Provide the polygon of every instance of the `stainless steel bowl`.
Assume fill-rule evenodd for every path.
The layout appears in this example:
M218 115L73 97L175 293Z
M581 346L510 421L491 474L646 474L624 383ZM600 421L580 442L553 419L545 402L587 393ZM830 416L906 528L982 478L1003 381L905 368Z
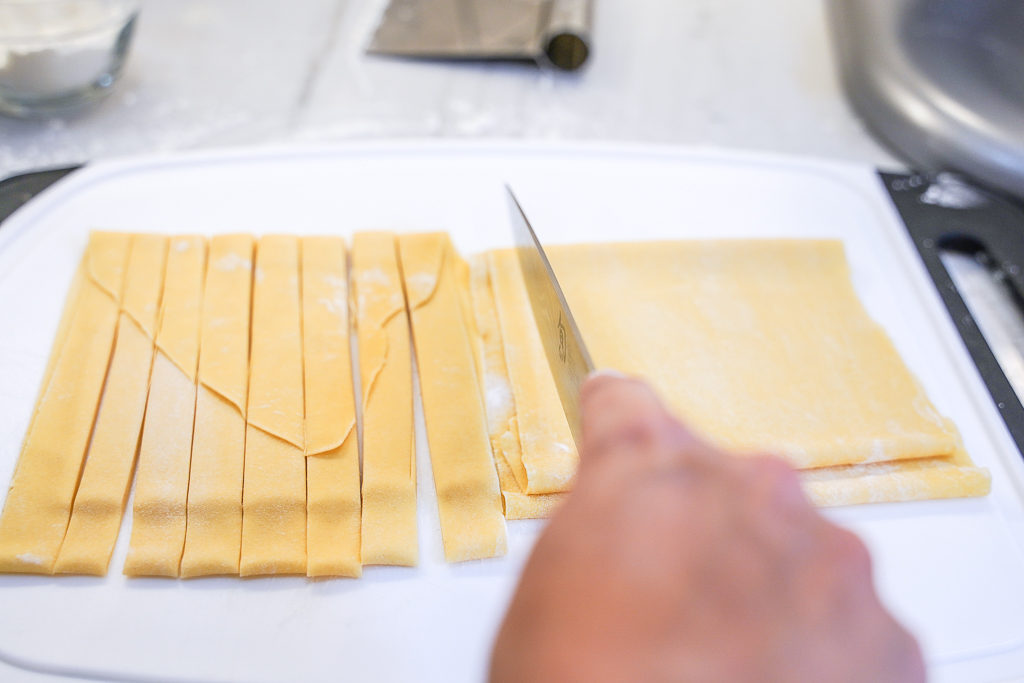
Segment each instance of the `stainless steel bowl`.
M829 15L844 88L854 108L876 135L922 171L955 171L988 186L1024 198L1024 2L1017 0L829 0Z

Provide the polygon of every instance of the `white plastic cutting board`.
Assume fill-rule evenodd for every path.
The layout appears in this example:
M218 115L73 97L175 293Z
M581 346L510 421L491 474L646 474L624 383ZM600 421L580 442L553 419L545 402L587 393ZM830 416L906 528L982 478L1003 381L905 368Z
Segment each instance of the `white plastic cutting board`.
M70 279L90 229L211 233L231 231L349 234L357 229L448 230L464 254L510 242L503 182L513 186L542 240L547 242L663 238L754 237L839 237L845 242L856 288L872 315L883 324L941 412L954 418L974 459L993 473L993 492L987 499L876 505L830 511L829 516L861 533L874 553L878 587L891 608L919 635L935 679L972 681L1024 677L1024 467L872 170L866 167L649 148L395 143L308 150L294 149L204 154L97 164L70 175L3 223L0 236L0 483L10 480ZM368 567L362 580L309 581L302 578L164 580L121 577L128 530L123 528L107 578L0 576L0 678L32 677L27 670L107 679L473 681L484 677L489 646L517 575L542 522L509 522L510 554L506 558L455 565L444 564L422 417L417 418L421 566L414 568Z

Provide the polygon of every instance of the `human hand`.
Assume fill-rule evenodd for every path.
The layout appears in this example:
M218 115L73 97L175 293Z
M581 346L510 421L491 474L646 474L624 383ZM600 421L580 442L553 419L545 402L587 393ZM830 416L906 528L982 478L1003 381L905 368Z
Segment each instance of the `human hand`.
M677 680L922 681L926 675L917 642L882 606L874 590L869 554L857 536L829 522L806 501L794 471L784 461L768 456L735 457L704 442L669 415L651 389L641 381L602 376L587 381L582 394L583 450L575 488L539 539L526 566L493 650L491 681L648 681Z

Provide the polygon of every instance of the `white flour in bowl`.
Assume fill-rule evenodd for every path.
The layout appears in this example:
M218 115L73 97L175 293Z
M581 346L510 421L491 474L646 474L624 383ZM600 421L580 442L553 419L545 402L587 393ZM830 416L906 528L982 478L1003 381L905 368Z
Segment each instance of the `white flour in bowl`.
M119 34L136 11L136 2L108 2L81 0L74 2L55 2L48 0L21 0L6 2L0 0L0 88L28 97L49 97L82 88L103 78L111 64Z

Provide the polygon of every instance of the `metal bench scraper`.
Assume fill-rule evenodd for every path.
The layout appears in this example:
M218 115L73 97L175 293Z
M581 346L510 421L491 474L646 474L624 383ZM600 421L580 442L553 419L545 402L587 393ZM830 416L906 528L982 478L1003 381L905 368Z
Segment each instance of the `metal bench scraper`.
M390 0L368 49L368 53L426 59L534 61L542 66L566 70L577 70L586 60L589 53L593 0Z

